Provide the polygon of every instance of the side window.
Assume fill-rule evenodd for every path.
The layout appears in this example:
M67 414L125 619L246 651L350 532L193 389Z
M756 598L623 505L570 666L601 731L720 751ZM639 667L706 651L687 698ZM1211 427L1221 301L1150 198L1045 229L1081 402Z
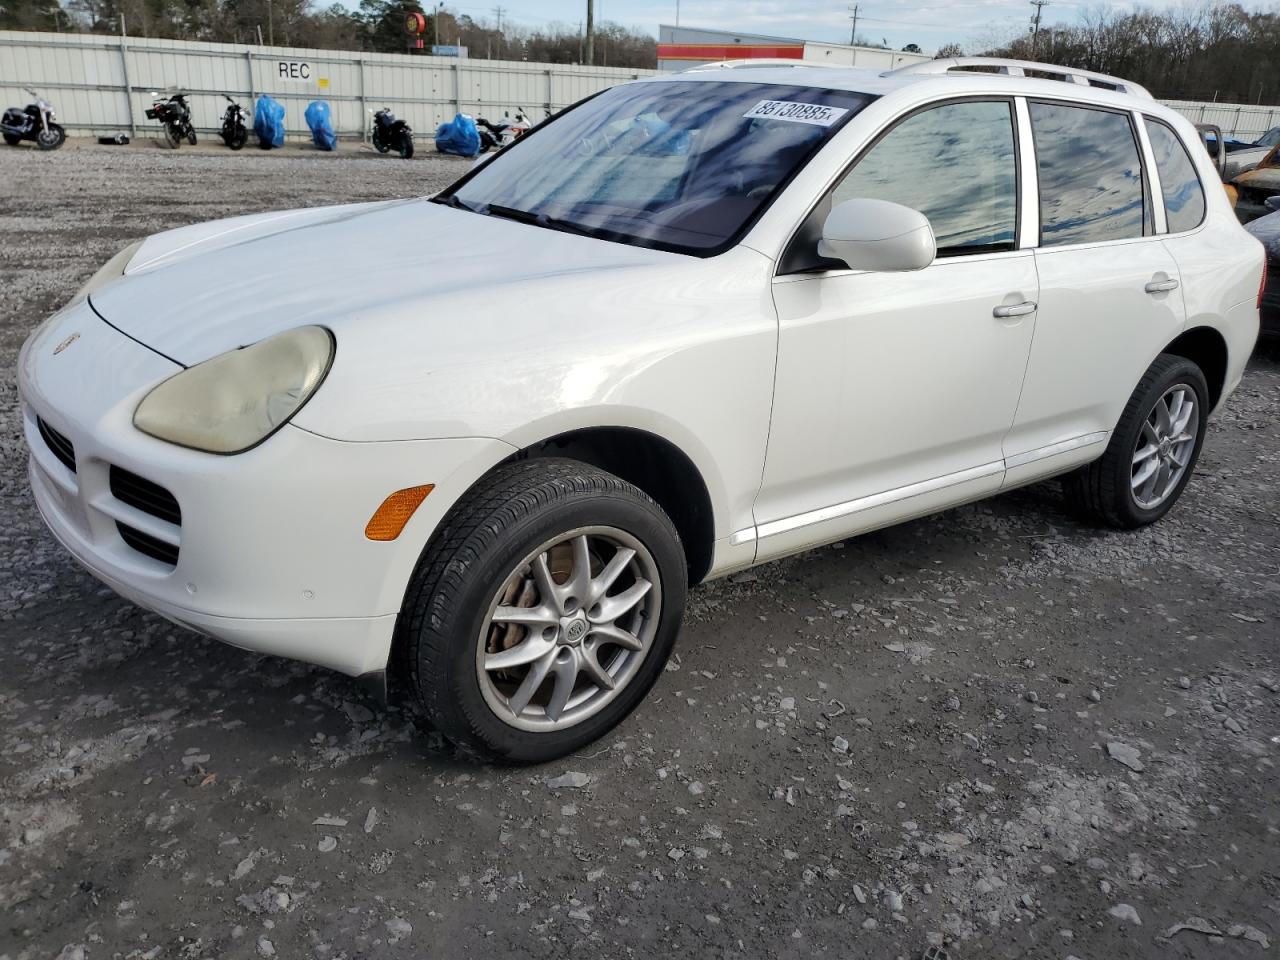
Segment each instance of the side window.
M1159 177L1170 233L1193 229L1201 223L1205 215L1206 203L1204 191L1189 155L1180 139L1169 126L1160 121L1144 117Z
M1004 101L976 101L944 104L908 117L883 136L833 190L832 204L855 198L873 198L895 202L925 213L933 228L940 257L1016 248L1017 205L1016 156L1011 103Z
M1041 245L1045 247L1140 237L1147 232L1148 217L1139 148L1128 115L1060 103L1030 102L1029 107L1037 158L1041 221Z

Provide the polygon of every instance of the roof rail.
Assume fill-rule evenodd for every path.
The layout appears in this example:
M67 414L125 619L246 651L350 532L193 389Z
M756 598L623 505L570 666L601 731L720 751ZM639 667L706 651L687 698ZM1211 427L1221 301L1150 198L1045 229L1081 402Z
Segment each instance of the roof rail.
M1088 86L1096 86L1135 96L1152 99L1150 92L1138 84L1108 75L1084 70L1036 62L1002 58L974 57L959 57L917 62L882 74L882 76L899 75L935 75L975 68L994 68L996 73L1013 76L1025 76L1027 71L1045 74L1063 81Z
M720 61L714 61L687 68L680 73L739 69L755 67L805 67L818 68L832 66L828 64L794 58L740 58Z

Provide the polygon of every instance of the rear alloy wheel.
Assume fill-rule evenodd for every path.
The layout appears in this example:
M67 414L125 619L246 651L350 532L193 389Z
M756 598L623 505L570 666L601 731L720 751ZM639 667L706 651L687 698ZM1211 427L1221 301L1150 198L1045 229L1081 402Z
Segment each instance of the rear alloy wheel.
M602 736L631 712L661 674L678 632L687 583L685 559L677 532L662 509L641 491L617 477L578 461L548 459L517 462L497 469L451 510L429 545L409 587L398 625L397 643L412 685L429 720L450 739L488 758L533 764L561 757Z
M1171 509L1191 477L1203 440L1209 404L1207 385L1201 369L1189 359L1164 353L1153 362L1132 395L1101 458L1063 479L1067 496L1086 518L1120 529L1133 529L1156 521Z
M177 149L180 145L180 138L178 132L174 126L166 123L163 127L164 138L167 146L172 149Z
M1142 425L1132 462L1131 487L1134 499L1138 506L1145 509L1156 509L1174 493L1187 469L1199 434L1199 399L1191 387L1180 383L1169 388L1157 402Z

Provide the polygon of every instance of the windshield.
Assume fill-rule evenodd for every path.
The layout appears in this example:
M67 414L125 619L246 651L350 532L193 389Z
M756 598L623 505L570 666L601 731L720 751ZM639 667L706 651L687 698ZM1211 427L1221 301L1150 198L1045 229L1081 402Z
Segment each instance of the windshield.
M614 88L581 104L523 138L438 199L471 210L625 242L705 256L720 252L735 240L815 151L873 98L864 94L787 85L712 81L641 82Z

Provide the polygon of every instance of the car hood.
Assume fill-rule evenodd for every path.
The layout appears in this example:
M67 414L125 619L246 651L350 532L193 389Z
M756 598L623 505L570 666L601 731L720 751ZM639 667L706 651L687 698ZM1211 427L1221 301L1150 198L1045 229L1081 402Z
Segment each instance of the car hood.
M387 308L420 312L424 323L466 323L466 316L433 316L427 300L469 290L475 297L475 309L510 312L518 308L521 284L580 273L649 266L684 257L476 214L417 199L278 212L206 223L162 233L147 239L129 264L124 276L91 294L91 305L103 319L129 336L180 363L190 365L289 328L314 322L342 328L368 321Z

